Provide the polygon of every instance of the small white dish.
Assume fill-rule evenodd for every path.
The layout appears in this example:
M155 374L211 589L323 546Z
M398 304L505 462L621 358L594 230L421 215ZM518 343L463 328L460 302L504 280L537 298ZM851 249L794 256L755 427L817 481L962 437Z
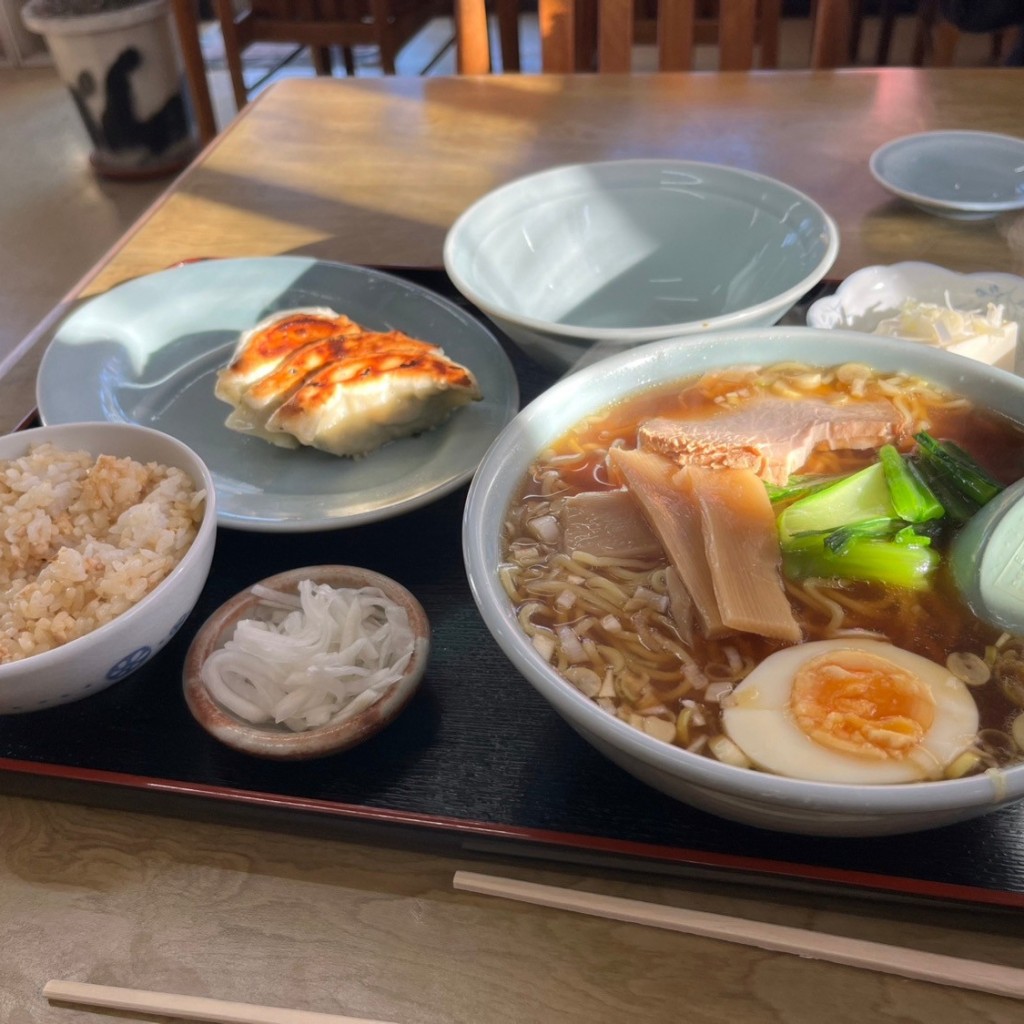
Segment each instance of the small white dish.
M467 483L488 446L519 408L518 385L514 370L500 343L478 318L439 295L402 278L367 268L291 256L198 261L130 280L85 303L62 323L43 358L37 380L37 404L44 424L84 421L128 422L159 429L192 447L209 466L215 483L220 526L266 532L302 532L347 527L388 518L423 506ZM228 362L240 333L276 310L326 305L375 330L397 329L436 344L475 373L484 398L461 409L434 430L392 442L362 459L343 459L310 448L282 449L224 427L229 407L213 395L217 370Z
M857 271L845 279L834 294L816 300L807 310L806 325L815 328L852 330L872 334L882 320L895 316L907 299L942 305L948 303L958 309L983 309L990 303L1002 306L1004 319L1018 324L1017 365L1002 367L1020 372L1024 360L1024 278L1009 274L994 272L963 274L926 262L908 261L886 266L870 266Z
M183 692L187 706L198 724L218 741L235 750L268 760L289 761L307 760L333 755L357 746L386 727L399 715L417 691L427 666L430 649L430 625L426 613L414 595L395 580L374 571L353 566L323 565L290 570L259 581L262 586L294 594L304 579L338 588L376 587L405 610L416 639L414 653L402 677L388 686L381 698L354 716L296 733L281 725L252 725L213 699L201 676L206 657L226 643L241 620L252 617L260 600L249 587L228 600L207 619L192 641L183 668Z
M869 163L870 172L884 188L927 212L957 220L982 220L992 218L1003 212L1024 208L1024 139L996 133L964 130L926 132L901 137L882 146L872 154Z

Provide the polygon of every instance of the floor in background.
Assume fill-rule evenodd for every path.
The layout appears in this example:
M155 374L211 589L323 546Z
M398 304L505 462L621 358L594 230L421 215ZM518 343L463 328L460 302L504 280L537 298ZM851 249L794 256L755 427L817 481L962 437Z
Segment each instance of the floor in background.
M50 68L22 68L0 71L0 122L3 142L0 169L0 367L10 352L167 186L167 182L128 184L105 182L94 175L89 164L90 143L70 97Z
M168 182L118 183L97 180L88 164L89 143L70 99L51 68L0 69L0 123L3 127L0 167L0 345L0 366L23 338L74 285L167 186ZM452 74L454 67L450 22L438 18L399 54L399 74ZM216 28L204 31L204 49L211 63L210 80L218 122L223 127L236 112ZM809 50L809 30L804 18L784 21L780 65L784 67L806 67ZM254 84L283 56L279 47L264 47L251 50L246 69ZM967 36L957 55L958 64L989 63L988 38ZM526 21L521 34L523 70L537 70L539 54L535 22ZM912 44L912 19L901 19L891 53L891 64L908 63ZM301 53L273 77L312 75L312 68ZM361 75L381 74L370 51L359 50L357 71ZM873 53L878 25L869 19L862 38L862 59ZM699 54L700 67L714 67L713 54Z

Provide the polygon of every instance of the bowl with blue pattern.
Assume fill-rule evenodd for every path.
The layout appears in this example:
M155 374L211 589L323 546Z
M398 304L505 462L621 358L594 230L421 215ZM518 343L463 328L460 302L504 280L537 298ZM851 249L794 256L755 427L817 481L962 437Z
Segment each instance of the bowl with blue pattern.
M818 299L808 308L806 322L809 327L875 333L882 322L895 318L909 301L981 314L991 307L997 309L1002 322L1017 324L1017 349L998 364L1000 368L1020 372L1024 350L1024 278L1003 272L981 272L963 273L923 261L906 261L893 264L870 266L858 270L845 279L834 293Z
M216 537L216 501L211 471L189 447L167 434L134 424L99 422L38 427L0 437L0 504L4 547L0 564L0 715L30 712L79 700L125 680L156 655L185 623L208 578Z

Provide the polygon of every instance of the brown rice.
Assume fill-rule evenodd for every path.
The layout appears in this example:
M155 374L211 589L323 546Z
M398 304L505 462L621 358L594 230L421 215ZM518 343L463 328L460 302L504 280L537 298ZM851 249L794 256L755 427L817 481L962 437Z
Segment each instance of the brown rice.
M110 456L64 451L51 444L41 444L19 459L0 461L0 665L52 649L88 633L131 608L171 572L191 546L202 518L205 495L181 469Z

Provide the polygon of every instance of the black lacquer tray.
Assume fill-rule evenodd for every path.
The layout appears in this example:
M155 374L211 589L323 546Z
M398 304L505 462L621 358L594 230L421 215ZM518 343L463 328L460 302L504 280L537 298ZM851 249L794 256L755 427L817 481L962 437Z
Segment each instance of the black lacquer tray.
M771 833L731 823L664 797L611 764L576 735L512 668L483 625L470 595L460 553L464 489L399 519L327 533L262 535L221 530L210 578L194 612L173 641L151 663L109 689L73 704L18 716L0 716L0 788L7 792L442 850L529 857L630 871L661 872L880 897L1024 910L1024 803L964 824L892 838L822 839ZM362 746L331 758L298 764L264 762L223 747L194 724L181 695L181 666L192 635L222 602L257 579L288 569L327 562L364 566L392 576L417 594L432 622L432 656L421 690L395 723ZM554 380L508 345L526 403ZM407 275L454 298L444 274L422 271Z

